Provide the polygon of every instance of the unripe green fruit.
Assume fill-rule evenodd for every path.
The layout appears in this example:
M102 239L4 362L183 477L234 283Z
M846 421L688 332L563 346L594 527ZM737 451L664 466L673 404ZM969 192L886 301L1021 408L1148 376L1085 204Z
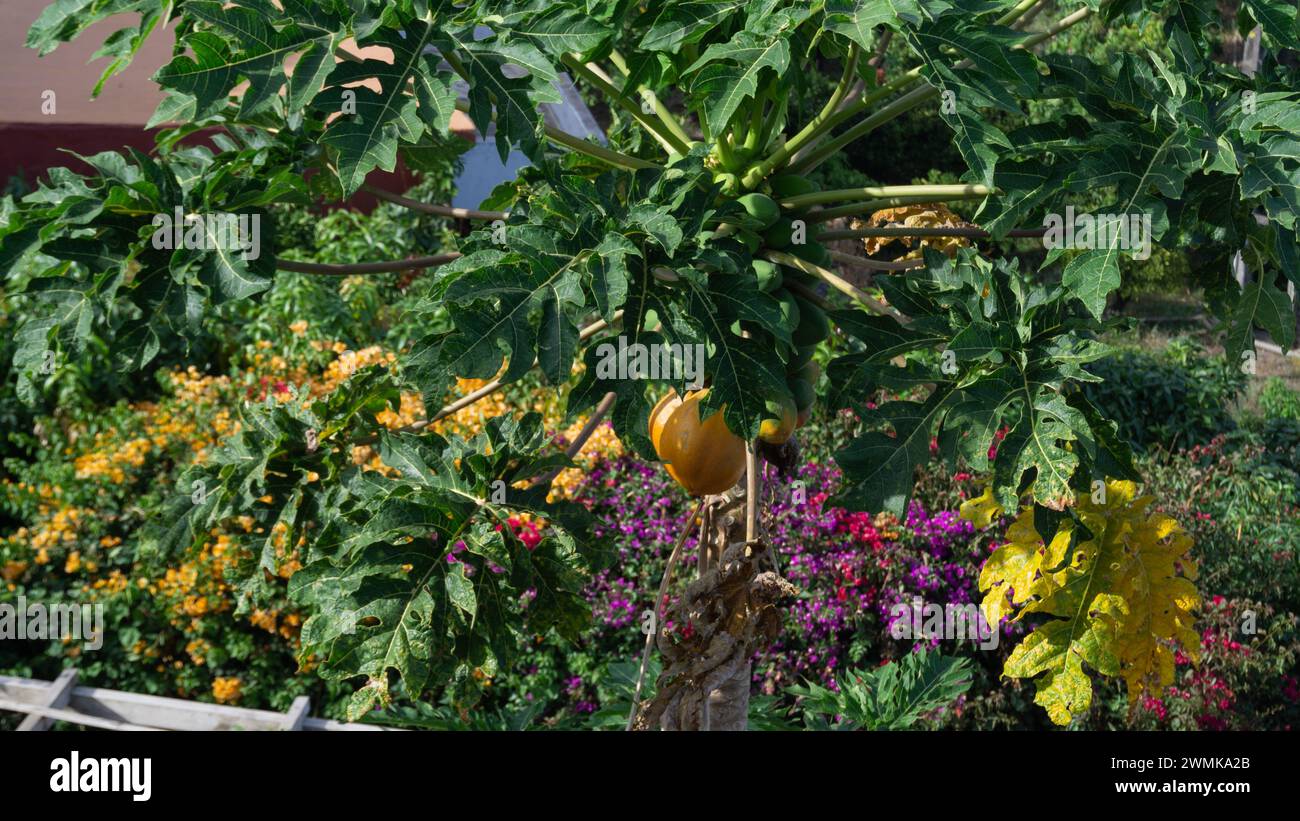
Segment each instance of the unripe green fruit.
M753 192L740 197L736 201L754 222L756 229L762 231L771 226L780 216L780 207L770 196L757 192Z
M792 341L797 345L814 345L825 339L830 334L830 325L825 313L816 305L795 295L794 299L798 307L800 321L792 333Z
M810 241L802 245L792 245L789 252L798 257L821 267L829 267L833 260L828 249L820 243L815 241Z
M780 267L770 261L758 259L752 262L752 268L757 278L759 289L764 292L771 293L782 286L783 277Z
M793 332L799 326L800 320L800 309L793 295L784 289L779 289L773 293L781 302L782 320L782 324Z
M771 186L774 196L781 199L808 194L818 191L819 187L814 183L802 176L794 174L783 174L771 179Z
M812 360L817 348L816 345L798 346L794 354L791 359L787 364L787 373L791 374L795 374Z
M772 224L764 233L764 240L767 247L779 250L790 247L793 228L792 222L789 218L781 217Z
M807 409L813 405L816 399L815 390L812 384L801 378L788 379L788 384L794 396L794 402L796 407L796 411Z

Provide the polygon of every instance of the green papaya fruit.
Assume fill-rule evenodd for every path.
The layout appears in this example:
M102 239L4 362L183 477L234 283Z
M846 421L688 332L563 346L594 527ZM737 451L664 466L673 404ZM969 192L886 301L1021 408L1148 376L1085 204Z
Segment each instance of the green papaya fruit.
M790 246L793 227L790 219L781 216L763 234L766 246L778 250L785 249Z
M805 410L811 407L814 403L816 398L814 386L804 379L798 378L788 380L788 384L794 397L794 402L797 412Z
M822 267L829 267L832 261L829 250L823 245L815 241L810 241L802 245L791 245L789 252L807 261Z
M805 286L811 288L819 284L822 281L814 275L793 267L786 267L783 271L783 281L790 283L797 283Z
M772 198L759 192L753 192L737 198L736 202L741 205L747 215L753 220L755 229L761 231L771 226L780 216L780 207Z
M795 174L784 174L773 178L771 182L771 188L774 196L779 199L798 196L818 191L819 187L813 182L802 176Z
M745 246L749 254L756 254L762 246L762 239L759 234L754 231L747 228L742 228L737 231L735 235Z
M759 289L764 292L771 293L782 285L783 277L780 267L770 261L758 259L752 262L752 268L758 280Z
M778 289L773 293L781 302L782 317L782 324L793 332L799 325L801 320L800 313L800 309L793 295L784 289Z
M787 364L787 373L792 375L795 374L812 360L817 348L816 344L797 347L791 359Z
M792 332L792 340L797 346L814 345L825 339L830 334L830 324L824 312L816 304L797 296L793 296L799 311L799 323Z

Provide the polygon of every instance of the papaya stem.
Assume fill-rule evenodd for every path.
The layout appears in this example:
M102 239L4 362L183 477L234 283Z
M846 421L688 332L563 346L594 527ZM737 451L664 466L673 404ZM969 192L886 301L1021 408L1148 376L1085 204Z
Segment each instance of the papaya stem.
M941 88L931 86L924 89L916 89L899 98L823 146L796 160L791 167L796 173L805 173L815 168L847 144L869 133L885 123L941 93ZM874 102L871 97L879 98L881 91L886 94L913 83L921 77L921 66L917 66L879 89L860 102L843 110L828 127L832 127L863 110ZM1026 38L1012 48L1027 49L1053 37L1093 14L1094 10L1085 6L1062 19L1044 31ZM1003 25L1013 22L1035 6L1028 0L1023 1L994 22ZM973 61L966 59L954 65L955 70L972 67ZM1097 10L1104 8L1114 0L1102 0Z
M630 156L595 144L554 127L542 120L545 136L551 141L593 158L614 166L632 170L643 168L663 168L658 164ZM455 69L459 64L458 60L452 62L453 54L448 52L443 55L458 73L468 81L468 77L463 68ZM469 113L469 102L464 100L457 100L455 105L456 109L465 113ZM496 104L496 99L493 95L493 103ZM491 118L495 121L495 112Z
M905 325L909 320L894 308L877 300L829 270L795 256L777 251L768 251L764 255L769 261L797 269L820 278L836 289L878 314L891 316Z
M687 143L678 139L664 124L644 113L638 105L613 84L610 78L593 63L584 63L572 53L567 53L561 56L561 61L584 80L602 93L610 102L627 113L644 128L671 154L685 155L689 150Z
M814 169L845 146L941 93L941 89L929 85L913 90L878 110L865 119L797 161L790 167L794 173L806 173Z
M553 142L609 164L631 170L646 168L663 168L658 164L623 154L596 144L555 128L547 124L543 126L546 136Z
M817 241L876 237L945 237L992 238L991 234L983 228L960 226L884 226L858 229L829 231L818 234ZM1046 232L1047 228L1033 228L1029 229L1014 229L1007 232L1006 237L1015 238L1040 237Z
M683 144L689 146L693 141L681 124L667 107L649 87L642 84L637 86L637 90L642 97L650 102L663 126L669 130ZM626 62L620 53L616 50L611 50L610 59L615 66L626 78L631 76Z
M753 544L757 539L757 529L759 482L755 441L749 440L746 446L746 480L745 513L746 543Z
M994 191L987 186L971 184L934 184L930 185L906 185L878 186L820 191L786 198L779 202L783 208L794 210L815 205L861 198L926 197L926 201L937 202L952 199L969 199L987 196Z
M754 188L774 170L782 166L805 144L819 134L823 125L832 118L848 91L856 72L857 63L860 56L858 46L854 43L846 56L843 71L840 79L821 111L781 148L747 173L743 181L744 186L749 189Z

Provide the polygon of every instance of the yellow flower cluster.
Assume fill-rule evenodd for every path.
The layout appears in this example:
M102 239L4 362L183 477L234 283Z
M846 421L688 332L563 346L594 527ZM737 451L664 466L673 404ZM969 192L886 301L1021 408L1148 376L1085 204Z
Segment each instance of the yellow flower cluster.
M64 571L69 574L78 572L84 568L93 573L97 568L97 563L92 560L85 560L75 546L81 534L82 523L94 517L94 510L72 506L61 506L51 514L49 505L42 503L38 508L39 515L47 518L41 523L30 528L25 526L17 528L14 533L0 541L0 545L10 545L29 558L11 559L4 566L3 577L8 589L14 589L14 584L31 563L41 566L50 564L53 559L50 551L65 550L69 551L64 557ZM12 486L26 488L26 484Z
M900 534L899 521L897 517L893 514L888 512L882 512L875 515L873 522L873 527L885 541L892 541L898 539Z
M137 658L150 660L160 672L175 673L178 687L194 687L193 668L208 666L220 641L213 629L229 623L237 602L237 592L228 581L235 562L243 563L259 552L268 529L278 577L288 580L300 567L307 536L282 524L262 526L249 514L210 531L197 553L156 575L116 567L100 576L104 553L123 544L119 536L102 536L103 513L60 501L61 488L45 484L37 486L2 479L0 492L23 499L24 508L37 510L32 522L0 541L0 580L12 591L36 570L85 575L82 590L91 601L121 594L133 588L152 596L176 633L160 632L155 638L138 641L132 651ZM164 460L177 464L202 463L222 442L239 431L238 408L241 402L270 396L280 401L328 396L359 370L373 366L396 367L396 355L376 345L352 351L344 343L310 342L317 352L334 355L323 368L277 354L266 341L249 352L247 371L233 376L210 376L192 367L167 374L161 400L131 404L122 423L91 436L73 429L73 446L65 451L78 479L96 482L104 494L109 483L126 485ZM555 391L538 391L523 400L497 392L429 426L439 434L472 437L491 419L532 410L543 414L548 431L562 428L562 399ZM250 625L297 646L304 617L287 609L267 606L244 617ZM375 420L389 429L403 428L429 416L419 393L403 393L399 407L378 412ZM576 461L587 468L598 458L620 455L623 446L606 423L589 439ZM243 696L239 677L217 677L212 684L212 697L221 703L236 703ZM556 495L569 498L581 480L581 469L566 470L556 482ZM367 469L388 470L369 447L353 453ZM458 380L455 395L465 395L485 386L484 380ZM569 441L580 432L585 420L580 420L560 432ZM303 336L310 326L304 319L289 326L294 335ZM317 662L300 658L303 671Z
M78 479L105 478L115 484L126 483L129 469L140 470L151 456L168 453L182 446L189 447L194 462L200 462L223 440L237 431L239 426L228 407L231 388L230 378L204 375L191 365L187 370L170 374L171 401L161 407L151 402L136 403L130 407L143 434L117 442L117 431L97 433L92 449L77 458L74 463Z
M12 583L25 572L28 566L28 562L24 561L8 561L2 566L0 566L0 578L9 583L9 588L13 589Z
M214 529L194 557L166 570L163 577L147 585L150 592L170 601L172 610L171 622L175 627L184 628L186 619L227 612L234 607L230 586L224 579L225 570L234 558L234 544L230 535Z
M186 652L196 666L201 666L205 663L207 654L211 651L211 644L207 641L199 637L188 642L186 646Z
M552 491L549 498L553 500L571 498L582 481L585 471L598 461L604 459L616 458L624 453L622 443L617 437L612 426L607 422L602 422L594 431L575 458L579 467L565 469L556 478L552 485ZM587 422L586 418L575 421L563 434L565 441L573 441Z
M92 583L91 588L96 591L101 591L111 595L120 593L128 587L129 582L127 577L120 570L114 569L105 577L97 579Z
M79 523L86 517L95 515L93 510L74 507L65 507L56 511L52 517L39 529L30 533L30 547L40 552L46 551L50 548L75 542L78 537ZM20 528L15 533L16 537L23 538L29 535L28 528Z
M213 697L219 704L236 704L242 696L242 681L237 677L218 677L213 681L212 692Z

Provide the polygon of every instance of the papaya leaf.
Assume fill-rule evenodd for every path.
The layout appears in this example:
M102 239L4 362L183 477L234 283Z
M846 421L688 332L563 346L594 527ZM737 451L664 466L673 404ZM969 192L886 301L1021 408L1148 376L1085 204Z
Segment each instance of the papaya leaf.
M1054 723L1065 725L1092 705L1091 671L1125 679L1130 704L1173 683L1174 643L1195 659L1199 656L1200 642L1192 614L1200 602L1194 585L1195 563L1187 554L1192 542L1174 519L1151 511L1152 497L1138 497L1133 482L1113 480L1106 482L1104 492L1079 499L1072 511L1088 532L1087 538L1071 539L1076 522L1064 518L1047 546L1035 526L1033 508L1025 507L1007 532L1007 543L995 551L981 572L982 609L989 624L999 624L1004 617L1047 616L1014 650L1004 665L1004 676L1035 679L1038 703ZM963 516L974 516L975 506L963 506Z

